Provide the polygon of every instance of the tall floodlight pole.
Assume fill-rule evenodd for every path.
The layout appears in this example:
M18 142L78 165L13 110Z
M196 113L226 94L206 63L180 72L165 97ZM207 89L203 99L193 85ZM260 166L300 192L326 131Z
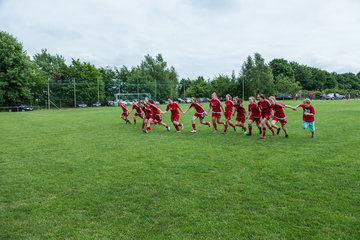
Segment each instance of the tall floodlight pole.
M74 89L74 108L76 108L76 86L75 79L73 79Z
M49 91L47 91L48 95L48 109L50 109L50 93L49 80L50 79L48 76L48 84L47 88L48 86L47 90Z
M100 103L100 99L99 90L99 79L97 79L97 83L98 97L98 103Z

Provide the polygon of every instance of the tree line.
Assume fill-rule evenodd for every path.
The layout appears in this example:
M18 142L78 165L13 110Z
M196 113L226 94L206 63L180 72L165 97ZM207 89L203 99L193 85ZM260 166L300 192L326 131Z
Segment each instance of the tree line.
M139 65L130 67L125 66L117 67L97 67L88 62L83 62L78 59L72 59L71 63L67 65L63 56L56 54L50 54L45 48L30 58L24 50L22 44L13 36L6 32L0 32L0 105L7 106L21 103L26 104L33 104L35 100L40 104L45 104L49 88L52 99L63 106L73 106L74 96L83 102L90 104L100 101L102 104L109 100L114 100L115 93L150 93L153 99L165 99L169 97L209 97L212 92L217 92L218 96L224 96L228 94L247 98L261 92L267 95L275 95L285 93L295 94L301 91L318 93L336 91L341 93L348 92L354 93L360 90L360 73L345 73L341 74L327 71L278 58L271 60L268 65L258 52L252 56L248 56L237 73L234 70L230 76L221 74L211 79L206 79L200 76L195 79L184 78L180 79L174 67L169 66L160 53L155 58L147 54Z

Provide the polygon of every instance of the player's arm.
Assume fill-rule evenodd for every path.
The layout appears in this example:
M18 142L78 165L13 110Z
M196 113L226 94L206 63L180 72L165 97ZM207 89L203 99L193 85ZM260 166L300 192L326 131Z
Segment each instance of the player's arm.
M298 110L296 109L298 108L302 105L300 104L298 105L294 108L294 110Z
M178 108L183 114L184 112L180 106L178 104Z
M186 111L182 113L185 114L188 112L188 111L192 106L191 104Z
M223 114L225 111L223 107L221 102L220 101L220 106L222 110Z
M211 109L211 103L209 103L209 108L207 112L209 113ZM206 115L207 115L207 114L206 113Z

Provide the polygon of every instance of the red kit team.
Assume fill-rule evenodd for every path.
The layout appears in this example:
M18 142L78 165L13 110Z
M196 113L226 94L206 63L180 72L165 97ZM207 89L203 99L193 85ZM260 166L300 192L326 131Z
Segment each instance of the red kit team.
M303 104L293 107L280 103L273 96L268 99L262 94L257 95L257 100L253 97L249 98L248 112L244 107L242 99L236 97L232 98L229 94L226 95L225 110L221 102L217 97L216 93L213 93L209 105L207 113L203 106L198 102L196 98L191 98L191 104L185 112L179 105L170 98L168 99L169 103L164 112L157 106L153 100L146 98L138 103L134 99L130 114L125 104L120 104L123 110L121 117L125 122L131 124L128 116L135 110L133 120L135 125L137 116L143 119L142 128L145 133L151 132L151 124L156 124L164 126L170 132L170 127L162 121L162 115L170 111L171 113L171 121L178 133L183 129L183 124L179 122L180 116L180 112L185 114L194 107L195 113L192 119L192 133L196 133L196 126L195 121L198 117L201 124L211 127L210 123L203 120L212 110L212 124L214 128L214 133L218 132L218 124L224 125L224 129L223 134L226 134L229 124L236 132L236 127L240 127L248 137L252 135L252 126L254 122L258 128L262 139L266 138L267 127L273 136L280 133L282 128L287 139L288 137L288 131L286 127L286 116L283 108L289 108L295 110L299 107L302 107L304 111L303 118L303 129L309 128L312 134L312 138L314 138L315 126L315 121L314 119L315 111L309 99L305 99ZM232 118L236 113L235 124L231 122ZM225 122L221 121L221 115L225 116ZM280 121L281 128L275 124ZM248 118L248 124L246 129L245 122Z

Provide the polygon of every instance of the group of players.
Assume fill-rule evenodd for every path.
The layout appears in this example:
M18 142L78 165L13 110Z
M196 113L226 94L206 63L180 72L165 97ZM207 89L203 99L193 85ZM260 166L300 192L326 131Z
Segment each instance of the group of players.
M171 113L171 121L178 133L183 129L183 124L179 122L180 115L179 110L185 115L193 106L196 111L192 119L192 133L196 133L196 126L195 121L198 117L201 124L211 127L211 123L203 120L212 110L212 124L214 128L214 133L218 132L218 124L224 125L224 129L223 134L226 134L229 124L236 132L236 126L241 127L242 131L248 136L252 136L252 126L255 121L262 139L266 138L266 132L267 126L273 135L279 135L282 127L286 138L288 138L288 131L286 127L286 117L283 108L289 108L295 110L301 106L303 109L303 129L309 128L312 134L311 137L314 138L315 128L315 111L309 99L305 99L303 103L294 107L280 103L272 96L266 99L264 94L258 94L257 100L253 97L249 97L248 113L244 107L242 99L236 97L232 98L229 94L226 95L225 110L221 102L217 97L216 93L213 93L210 102L208 111L206 112L203 106L199 103L195 97L191 98L191 104L185 112L179 105L170 98L168 99L169 103L164 112L157 106L153 100L146 98L138 103L134 99L131 112L128 111L127 106L123 103L119 103L123 110L121 117L127 123L131 124L128 117L135 109L134 120L134 126L136 123L136 117L138 116L143 119L142 128L145 134L151 131L151 124L158 124L163 126L170 132L170 127L162 121L162 114L167 113L170 109ZM221 121L222 112L225 114L226 122ZM231 118L236 114L235 124L231 123ZM249 118L247 128L244 124ZM281 128L275 124L280 121Z

